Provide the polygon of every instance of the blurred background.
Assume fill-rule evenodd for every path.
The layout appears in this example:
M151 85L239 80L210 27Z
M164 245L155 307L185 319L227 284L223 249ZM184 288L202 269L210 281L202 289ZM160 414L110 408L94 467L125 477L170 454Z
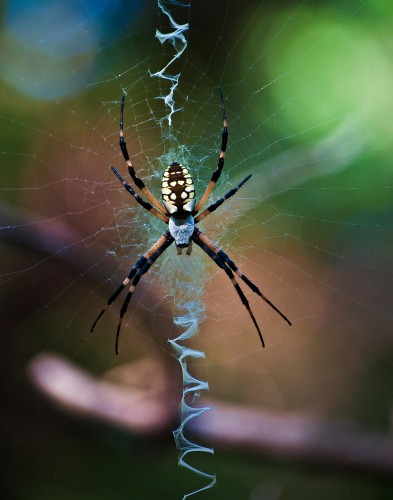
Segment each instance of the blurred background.
M217 475L217 486L198 495L202 498L269 500L278 499L387 499L393 497L392 396L393 383L392 258L393 177L391 164L393 123L393 6L384 1L192 1L187 9L174 2L170 8L177 23L189 23L187 50L167 73L181 75L174 97L173 133L170 137L163 96L168 95L168 81L149 76L169 63L175 48L154 38L157 29L169 33L169 24L154 1L2 1L1 5L0 65L1 251L2 357L0 499L176 499L207 482L179 468L171 430L178 424L177 408L181 394L181 373L167 340L182 332L172 321L182 289L203 297L205 317L198 338L189 343L207 356L192 363L190 371L208 382L211 390L200 398L213 408L189 431L199 443L215 448L215 455L199 454L189 460L200 469ZM91 335L91 323L141 253L165 230L133 201L108 168L112 163L125 176L126 168L118 146L118 122L121 97L125 92L125 138L138 172L158 196L166 160L179 159L190 167L199 195L216 167L222 124L217 86L223 86L230 129L225 171L212 199L221 196L250 172L254 176L238 195L200 225L293 322L292 328L249 291L245 291L264 334L266 349L262 350L256 331L227 278L196 248L188 261L171 248L141 281L124 322L119 356L114 355L114 340L121 298Z

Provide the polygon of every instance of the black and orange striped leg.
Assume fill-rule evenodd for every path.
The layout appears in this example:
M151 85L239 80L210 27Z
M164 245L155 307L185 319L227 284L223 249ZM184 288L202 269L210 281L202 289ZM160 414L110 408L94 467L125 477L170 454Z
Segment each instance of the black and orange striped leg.
M229 268L225 262L212 249L199 238L200 231L197 229L195 229L192 239L196 244L202 248L205 252L216 264L219 267L226 273L235 289L241 301L246 308L256 328L263 347L265 347L264 340L261 331L257 322L250 307L249 303L242 290L233 273Z
M194 222L197 223L204 218L214 211L220 206L229 198L233 196L247 181L251 178L252 174L250 174L240 182L237 186L233 188L221 198L207 208L200 214L196 217L195 216Z
M130 288L135 287L141 277L168 247L175 241L168 231L166 231L149 250L148 249L132 268L127 276L121 284L109 298L105 306L99 314L91 327L91 333L100 319L109 307L116 299L124 289L131 281L134 278ZM116 337L116 354L118 354L118 340L120 332L121 321L127 309L127 307L131 297L127 300L128 294L125 303L127 302L126 306L123 304ZM135 281L138 275L139 276L136 282Z
M228 138L228 127L225 109L224 99L221 87L219 87L219 91L221 103L221 107L223 119L223 129L222 134L221 149L219 157L218 164L216 169L213 173L208 185L205 191L200 199L197 203L194 209L193 213L196 214L202 207L206 202L208 198L213 190L216 184L219 179L224 166L225 156Z
M127 182L123 178L115 168L111 165L111 169L113 172L124 186L127 191L132 195L141 206L166 223L169 223L169 218L156 209L150 204L143 200Z
M198 229L196 227L193 235L193 239L196 243L198 239L212 250L215 255L227 264L247 285L251 290L259 296L278 314L290 325L293 325L288 318L268 299L250 279L246 276L242 272L222 249L221 249L213 242L203 233Z
M146 262L138 271L135 276L132 282L123 304L120 311L120 315L118 323L116 336L115 347L115 353L118 354L119 341L122 322L133 294L140 279L150 268L152 265L165 250L174 240L170 235L166 240L166 241Z
M127 149L126 142L124 138L123 120L124 108L125 97L123 94L120 112L120 122L119 143L124 159L128 167L129 173L135 184L144 194L149 201L159 210L167 214L165 207L160 203L147 187L141 178L137 176L133 165Z

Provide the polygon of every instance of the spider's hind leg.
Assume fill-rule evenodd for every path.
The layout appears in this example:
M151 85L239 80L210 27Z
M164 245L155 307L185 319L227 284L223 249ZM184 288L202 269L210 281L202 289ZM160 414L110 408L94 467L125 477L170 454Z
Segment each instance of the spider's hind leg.
M169 221L168 217L159 211L154 208L151 204L143 200L135 191L122 177L116 169L112 165L111 168L112 171L123 185L125 188L135 199L141 206L166 223Z
M223 120L223 126L221 142L221 148L219 156L218 163L216 169L213 173L211 179L208 184L202 196L196 205L193 211L194 214L199 213L198 212L206 202L211 193L220 177L222 171L224 167L226 148L227 148L228 134L228 126L226 114L225 109L224 99L221 87L219 87L219 91L221 103L221 107Z
M120 111L120 122L119 141L119 145L128 168L129 173L136 186L143 192L146 197L154 207L166 215L168 214L166 208L158 201L145 184L142 179L137 176L134 166L128 152L126 142L124 138L123 121L125 95L122 95L122 101Z
M195 218L195 223L197 223L202 220L219 207L229 198L236 194L239 189L252 177L252 174L250 174L242 180L237 186L231 189L231 190L218 200L207 208L197 216Z

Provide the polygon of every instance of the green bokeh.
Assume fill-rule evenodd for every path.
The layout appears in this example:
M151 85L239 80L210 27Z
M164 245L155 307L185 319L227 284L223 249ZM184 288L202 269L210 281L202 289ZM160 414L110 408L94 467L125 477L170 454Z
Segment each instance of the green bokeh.
M389 97L393 82L392 55L390 40L391 18L369 18L367 14L345 19L340 13L331 8L321 6L301 9L301 15L294 13L292 18L286 10L262 17L259 25L251 32L246 49L251 55L251 59L256 59L261 52L265 54L260 65L260 79L272 82L266 90L271 96L278 112L279 119L274 122L282 134L294 134L293 140L297 142L301 130L301 141L319 138L336 127L339 122L352 115L362 121L362 133L371 138L373 148L389 145L392 132L392 101ZM270 43L269 50L264 49L266 42ZM258 78L257 70L253 75L254 80ZM261 121L267 117L260 116Z

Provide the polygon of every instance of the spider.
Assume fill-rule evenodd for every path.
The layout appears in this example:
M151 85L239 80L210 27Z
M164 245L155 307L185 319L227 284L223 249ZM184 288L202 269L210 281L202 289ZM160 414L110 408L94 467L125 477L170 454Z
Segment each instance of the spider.
M259 289L235 264L228 255L195 226L198 223L214 211L233 195L251 178L252 174L248 175L235 187L204 210L198 214L213 190L223 170L228 137L228 128L223 93L219 86L223 124L221 147L217 166L200 200L196 201L194 184L188 169L176 161L170 164L165 170L162 180L162 203L157 200L145 184L141 178L137 177L134 167L127 150L123 128L123 115L125 98L123 94L120 111L120 139L119 144L131 178L135 184L150 202L146 202L123 178L115 168L111 166L113 172L126 189L144 209L148 210L152 215L160 219L168 225L168 229L140 258L132 268L121 284L109 298L105 306L98 315L91 328L92 333L100 318L128 284L131 284L120 311L114 351L118 354L120 332L123 319L136 287L140 279L167 248L174 242L179 256L185 248L188 256L192 253L192 241L197 245L227 274L241 301L246 308L256 328L263 347L265 347L264 339L247 299L235 277L235 274L255 293L259 296L272 308L291 326L290 321Z

